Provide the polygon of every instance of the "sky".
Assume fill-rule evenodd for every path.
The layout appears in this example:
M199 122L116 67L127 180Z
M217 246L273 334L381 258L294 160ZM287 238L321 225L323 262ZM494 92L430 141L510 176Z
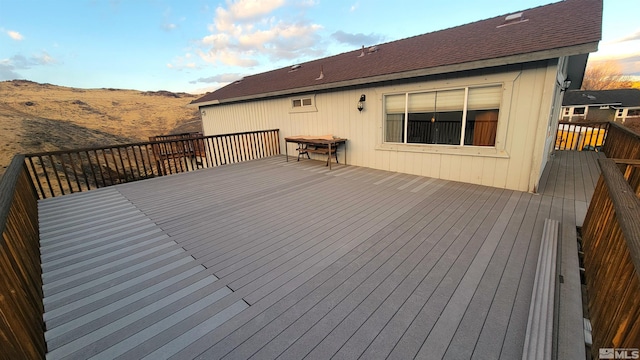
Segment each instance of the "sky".
M289 0L228 0L224 1L184 0L0 0L0 81L18 79L79 88L112 88L148 91L164 90L199 94L216 89L242 77L307 61L443 29L551 3L556 0ZM604 0L603 33L598 52L591 54L590 61L616 60L621 64L623 73L640 77L640 22L635 20L640 12L640 0Z

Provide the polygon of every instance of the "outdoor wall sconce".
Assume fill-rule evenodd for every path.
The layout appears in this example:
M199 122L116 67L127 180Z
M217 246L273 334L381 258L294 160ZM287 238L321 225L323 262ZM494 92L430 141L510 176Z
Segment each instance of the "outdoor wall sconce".
M561 92L568 90L571 84L571 80L567 78L567 79L564 80L561 86Z
M363 93L360 97L359 101L357 105L357 109L361 112L362 111L364 107L364 102L366 101L366 97Z

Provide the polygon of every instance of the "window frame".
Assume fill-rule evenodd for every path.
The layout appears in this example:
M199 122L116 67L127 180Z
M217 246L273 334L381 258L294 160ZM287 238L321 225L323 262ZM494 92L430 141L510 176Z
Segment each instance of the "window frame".
M299 96L289 98L289 113L298 113L317 112L315 93L310 95L302 95L304 96L298 95ZM299 106L295 106L296 101L301 104ZM305 104L306 101L309 104Z
M585 116L586 114L586 106L576 106L578 107L573 107L572 111L572 115L581 116Z
M640 115L640 108L628 108L626 113L626 117L639 117Z
M431 89L386 93L382 94L382 146L405 146L429 148L434 147L439 148L492 149L495 151L498 147L497 139L500 126L502 121L505 95L505 82L492 82L481 84L471 84L462 86L450 87L439 87ZM444 92L460 91L461 89L464 93L464 98L462 106L461 128L459 142L454 144L436 143L428 143L410 142L408 134L409 122L409 108L410 96L418 94L426 94ZM473 89L489 88L492 87L500 87L501 94L498 106L498 117L494 145L481 145L465 144L465 137L468 130L467 125L469 112L478 110L469 110L469 92ZM386 105L387 104L386 97L404 95L404 112L402 122L402 141L398 142L388 141L388 117Z

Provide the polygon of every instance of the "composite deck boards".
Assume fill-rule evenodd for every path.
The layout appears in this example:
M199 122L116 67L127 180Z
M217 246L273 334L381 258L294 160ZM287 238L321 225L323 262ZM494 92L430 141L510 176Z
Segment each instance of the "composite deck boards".
M545 218L561 220L562 260L561 315L560 328L568 334L558 340L561 345L574 346L584 339L576 339L576 286L579 293L577 258L565 253L575 249L576 230L595 185L598 153L558 152L543 172L538 195L365 168L336 164L331 171L318 160L291 161L279 156L157 178L40 201L39 206L48 359L120 358L125 359L250 359L324 359L333 357L343 359L456 359L519 358L522 353L537 259Z

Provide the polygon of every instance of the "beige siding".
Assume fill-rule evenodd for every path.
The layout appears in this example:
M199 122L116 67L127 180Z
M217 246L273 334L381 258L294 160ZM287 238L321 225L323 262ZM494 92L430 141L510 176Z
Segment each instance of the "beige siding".
M423 82L312 94L317 111L303 112L291 112L291 97L255 101L239 104L221 105L204 107L203 126L206 135L276 128L280 129L282 152L284 153L284 137L294 135L322 135L331 134L349 139L347 145L348 163L353 165L524 191L533 191L540 176L540 170L544 165L544 146L553 105L552 94L556 93L555 82L558 67L557 60L505 68L503 72L475 73ZM383 142L383 95L394 93L449 88L483 84L503 84L503 93L495 148L392 144ZM361 94L367 95L364 110L359 112L356 106ZM293 154L295 149L294 145L289 145L288 153Z

